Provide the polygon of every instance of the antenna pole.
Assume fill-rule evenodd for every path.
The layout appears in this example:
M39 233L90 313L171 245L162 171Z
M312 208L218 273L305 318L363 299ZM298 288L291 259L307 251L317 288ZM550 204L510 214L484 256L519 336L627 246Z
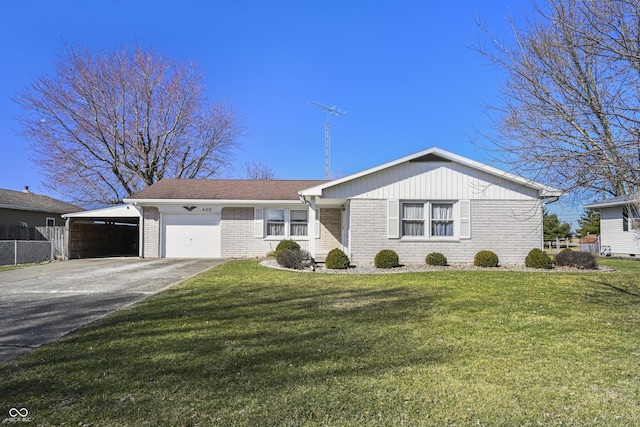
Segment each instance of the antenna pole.
M311 101L311 104L323 109L327 112L325 127L325 179L331 179L330 160L330 134L331 130L330 119L331 116L346 115L346 112L338 109L334 106L333 107L329 107L319 103Z

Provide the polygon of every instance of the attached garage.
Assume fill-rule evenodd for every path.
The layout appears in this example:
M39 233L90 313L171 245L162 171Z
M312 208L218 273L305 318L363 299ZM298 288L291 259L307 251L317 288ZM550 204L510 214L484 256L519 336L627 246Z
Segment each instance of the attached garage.
M221 258L221 250L220 213L211 213L204 215L163 214L162 219L162 236L164 237L163 252L163 257L170 258Z

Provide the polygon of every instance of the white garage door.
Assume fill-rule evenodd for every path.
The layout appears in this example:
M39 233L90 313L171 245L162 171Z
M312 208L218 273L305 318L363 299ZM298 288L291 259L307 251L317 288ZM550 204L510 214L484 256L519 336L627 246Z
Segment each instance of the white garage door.
M216 215L163 215L164 256L168 258L220 258L221 254L220 231L220 214Z

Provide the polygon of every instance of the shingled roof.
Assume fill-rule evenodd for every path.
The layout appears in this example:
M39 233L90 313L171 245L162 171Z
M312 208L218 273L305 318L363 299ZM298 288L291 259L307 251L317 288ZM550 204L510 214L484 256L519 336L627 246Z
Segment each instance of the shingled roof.
M238 180L216 179L163 179L124 200L130 202L138 200L187 200L191 199L198 200L298 200L298 191L328 182L323 180Z
M20 210L41 212L61 214L73 212L83 211L84 209L69 203L58 200L48 196L36 194L26 191L16 191L4 189L0 189L0 208Z

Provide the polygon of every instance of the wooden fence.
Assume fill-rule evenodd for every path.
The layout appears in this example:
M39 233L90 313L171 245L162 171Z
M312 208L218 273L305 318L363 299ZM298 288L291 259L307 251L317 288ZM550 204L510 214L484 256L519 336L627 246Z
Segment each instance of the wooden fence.
M0 240L33 241L49 241L54 243L54 255L57 257L62 257L65 253L65 226L37 227L28 227L0 225Z

